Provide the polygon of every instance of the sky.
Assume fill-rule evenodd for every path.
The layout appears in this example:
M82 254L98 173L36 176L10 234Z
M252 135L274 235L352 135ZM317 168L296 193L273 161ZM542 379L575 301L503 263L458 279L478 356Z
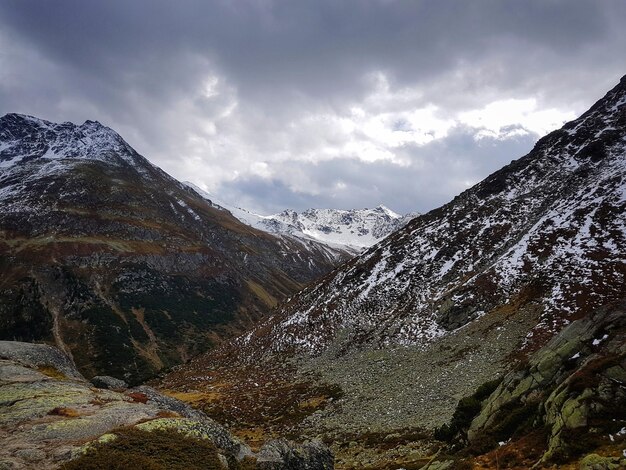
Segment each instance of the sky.
M284 209L374 207L382 203L399 213L425 212L444 203L504 165L526 154L541 136L583 113L626 74L626 3L622 0L409 0L92 0L1 0L0 5L0 115L14 111L57 122L97 120L117 131L140 153L178 179L193 182L220 199L267 215Z

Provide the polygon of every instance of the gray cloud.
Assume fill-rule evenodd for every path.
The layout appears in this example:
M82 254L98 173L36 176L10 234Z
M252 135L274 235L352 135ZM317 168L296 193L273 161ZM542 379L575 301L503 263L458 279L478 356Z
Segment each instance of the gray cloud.
M273 212L288 207L307 207L311 206L320 208L369 207L385 204L395 211L406 213L414 211L425 212L449 201L452 195L456 195L479 181L486 175L524 155L534 143L534 137L529 135L508 139L504 142L487 138L475 143L473 130L461 127L454 129L447 139L434 141L424 146L407 145L398 151L408 157L408 164L403 167L384 160L370 163L352 159L337 159L321 162L291 162L283 165L275 177L270 179L255 177L242 178L223 185L220 194L229 199L241 201L247 207ZM303 176L306 184L291 184L295 180L300 182ZM307 193L307 188L315 188L315 194Z
M476 182L506 162L525 153L546 126L530 126L540 112L552 112L551 124L584 111L626 72L625 2L619 0L429 1L362 0L298 2L284 0L186 1L153 0L90 2L79 0L36 1L6 0L0 3L0 112L24 112L57 121L97 119L119 131L137 149L174 176L203 184L224 198L265 211L289 207L360 207L384 203L399 211L426 210L451 199L468 182ZM530 100L526 111L505 124L525 131L490 130L489 139L475 137L485 129L462 119L463 112L484 110L489 104L507 99ZM412 111L430 109L423 117ZM405 140L401 131L414 132Z

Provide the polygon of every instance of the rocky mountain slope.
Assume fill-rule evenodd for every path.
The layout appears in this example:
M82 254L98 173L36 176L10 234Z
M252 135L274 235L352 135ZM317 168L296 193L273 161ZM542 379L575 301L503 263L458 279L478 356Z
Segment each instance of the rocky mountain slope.
M28 116L8 114L0 119L0 334L0 339L51 342L73 356L80 370L89 377L102 372L136 382L203 351L262 317L280 300L336 266L348 256L345 252L331 251L324 245L277 237L243 224L226 212L213 207L197 193L160 170L132 149L118 134L96 122L57 124Z
M162 387L206 393L210 383L222 383L219 399L200 402L209 413L233 403L229 385L240 376L259 387L239 387L237 395L254 394L256 403L267 404L271 415L277 376L290 383L301 381L303 411L299 423L285 424L292 429L321 434L335 443L339 468L386 468L393 453L387 442L409 442L416 428L428 431L450 422L460 399L472 395L481 385L503 376L514 367L525 368L529 359L566 326L624 298L626 268L626 77L582 116L539 140L529 155L516 160L441 207L412 220L408 225L286 301L276 314L226 348L197 360L164 378ZM405 456L417 452L413 463L403 460L403 466L417 465L427 454L405 448ZM314 406L308 392L323 385L334 393L318 394ZM346 436L352 436L355 446L345 444Z
M373 245L405 225L419 214L413 213L402 216L381 205L373 209L338 210L334 209L309 209L299 213L292 210L286 210L280 213L266 216L256 214L249 211L221 201L191 183L185 183L209 200L213 202L216 207L225 209L242 222L261 230L305 240L312 240L326 244L332 248L347 250L355 254Z
M405 227L319 282L308 287L284 305L281 312L240 343L243 349L266 345L271 352L290 351L317 354L333 348L341 354L366 344L381 347L427 343L440 338L480 317L505 308L538 310L539 320L520 347L530 349L542 344L570 321L623 296L625 291L626 254L626 78L580 118L541 139L528 155L510 164L440 208L416 218Z

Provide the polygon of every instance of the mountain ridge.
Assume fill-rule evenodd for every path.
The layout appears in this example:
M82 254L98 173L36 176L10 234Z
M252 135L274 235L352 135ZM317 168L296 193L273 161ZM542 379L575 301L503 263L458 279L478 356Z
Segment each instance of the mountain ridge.
M57 124L29 116L8 114L0 119L0 266L4 275L0 288L0 339L50 342L73 356L84 375L112 374L135 382L151 376L164 367L175 365L223 340L267 313L283 297L290 294L348 257L347 253L331 252L323 245L283 239L242 224L228 213L214 208L193 191L149 162L112 130L96 122Z
M360 333L380 331L381 323L400 344L437 336L466 324L469 318L496 307L489 297L495 287L506 298L517 286L534 260L537 272L545 267L543 274L557 281L551 294L556 322L566 321L577 299L561 299L559 280L548 271L561 263L568 264L582 276L592 268L610 265L606 284L612 292L600 293L604 283L597 283L597 291L587 290L580 298L606 295L609 302L620 295L623 278L623 257L616 248L624 245L625 172L623 134L626 104L626 80L619 84L582 116L539 140L529 155L511 163L453 199L450 203L414 219L405 227L332 274L328 279L308 288L283 309L291 318L285 326L286 341L295 346L296 330L288 327L298 323L305 325L315 297L344 307L323 310L315 316L326 318L341 310L337 325L358 324L359 304L368 309L368 302L386 305L381 312L373 311L369 321L375 328ZM407 300L412 306L408 308L428 316L430 325L440 325L436 330L417 325L412 332L410 323L389 324L388 317L395 317L393 308L405 309ZM567 234L568 229L585 231L581 236L542 246L544 234L551 233L555 241ZM595 253L592 257L575 258L586 250ZM319 334L326 338L336 327L332 326ZM403 251L404 257L398 253L404 240L410 246ZM405 295L409 289L419 290L420 296ZM589 309L600 306L592 299L587 299ZM281 340L277 338L273 343L278 350ZM603 214L602 220L594 220L595 214ZM318 338L309 340L309 344L319 344ZM307 343L301 335L298 340L301 345ZM379 344L386 342L384 332ZM555 323L552 333L561 326ZM443 286L435 287L440 279Z
M189 186L212 203L228 211L241 221L253 227L270 233L288 235L312 240L323 243L335 248L341 248L355 254L372 245L408 223L418 213L410 213L403 216L394 212L381 204L373 209L320 209L310 208L300 212L289 209L270 215L260 215L234 205L223 202L214 196L190 182L184 182Z

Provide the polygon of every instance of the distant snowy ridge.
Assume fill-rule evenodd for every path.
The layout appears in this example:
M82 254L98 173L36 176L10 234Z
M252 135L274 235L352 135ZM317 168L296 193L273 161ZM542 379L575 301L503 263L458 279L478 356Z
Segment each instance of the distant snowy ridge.
M335 247L348 248L351 252L356 253L377 243L393 232L405 226L410 220L419 214L415 213L402 216L382 205L372 209L337 210L333 209L309 209L299 213L292 210L286 210L280 213L266 216L253 213L247 210L224 202L190 182L184 182L190 187L216 207L229 211L233 216L250 226L270 233L288 235L299 238L309 239Z

